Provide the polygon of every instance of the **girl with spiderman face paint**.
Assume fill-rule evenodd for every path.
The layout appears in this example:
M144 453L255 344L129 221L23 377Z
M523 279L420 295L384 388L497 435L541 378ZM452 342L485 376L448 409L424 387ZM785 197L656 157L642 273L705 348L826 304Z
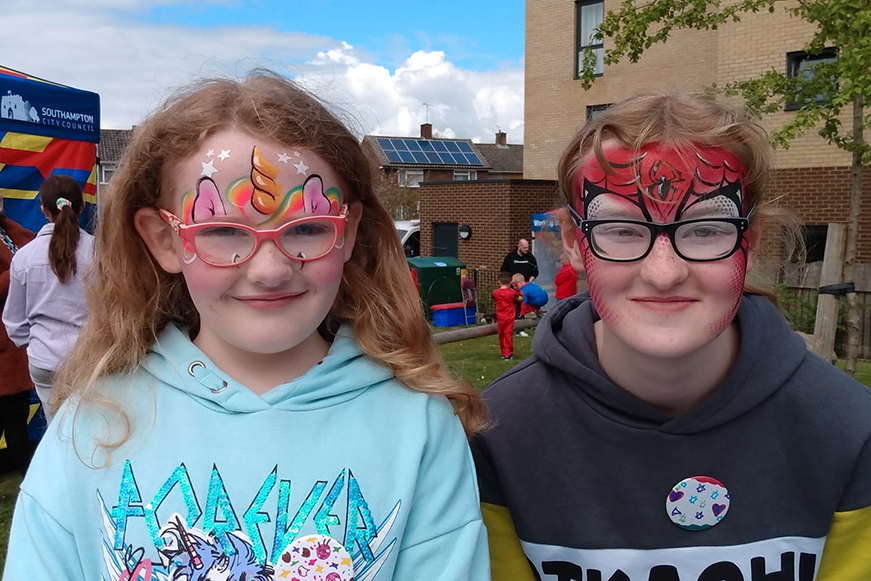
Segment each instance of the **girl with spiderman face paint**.
M770 150L764 130L739 111L702 96L675 92L630 96L581 128L562 153L556 174L566 207L558 212L564 250L574 269L585 272L589 290L561 300L536 327L531 359L496 380L482 394L493 416L493 427L472 440L482 506L490 544L493 579L674 579L689 580L774 578L828 581L871 580L871 562L866 557L871 531L871 400L867 388L812 354L777 309L773 289L744 280L755 260L763 224L778 238L793 234L787 213L764 202L771 173Z
M626 361L638 362L637 371L648 377L664 377L655 370L680 370L688 378L705 375L683 385L699 387L675 394L673 389L653 387L650 393L635 394L673 412L682 411L704 398L730 366L738 347L738 335L732 324L740 303L747 269L752 265L758 237L750 226L751 206L745 194L745 170L736 156L722 149L699 146L680 150L664 142L654 142L632 151L613 143L604 144L604 167L594 154L582 159L575 176L571 213L575 235L563 239L574 268L585 270L592 301L601 320L594 325L601 363L621 385L640 385L627 374ZM711 360L723 361L723 366L709 365Z

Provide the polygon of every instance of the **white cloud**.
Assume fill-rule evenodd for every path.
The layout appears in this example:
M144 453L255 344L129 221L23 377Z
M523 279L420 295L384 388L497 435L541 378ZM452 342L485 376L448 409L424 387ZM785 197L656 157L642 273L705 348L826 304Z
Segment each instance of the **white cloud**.
M523 75L521 63L514 69L484 72L478 72L460 69L446 59L445 54L439 51L418 51L409 56L405 63L393 70L367 62L355 57L353 47L345 46L330 60L341 65L324 67L322 60L313 61L312 66L301 68L297 79L307 87L348 111L357 111L364 132L385 135L419 135L419 126L428 118L432 124L434 132L444 137L464 137L491 143L498 128L507 132L511 143L523 143Z
M153 110L176 87L202 75L240 75L254 66L265 66L290 75L349 115L358 134L417 135L426 117L425 103L429 104L429 119L438 135L466 137L490 143L497 128L508 131L510 143L523 142L523 75L521 63L506 70L478 72L458 68L440 51L418 51L408 56L402 65L392 70L375 63L372 55L337 39L297 32L280 32L268 25L210 28L173 24L154 24L141 21L136 15L150 6L172 4L181 0L56 0L34 3L29 0L3 0L4 34L0 35L0 64L57 82L100 93L103 128L129 128ZM200 0L197 4L204 10L233 0Z

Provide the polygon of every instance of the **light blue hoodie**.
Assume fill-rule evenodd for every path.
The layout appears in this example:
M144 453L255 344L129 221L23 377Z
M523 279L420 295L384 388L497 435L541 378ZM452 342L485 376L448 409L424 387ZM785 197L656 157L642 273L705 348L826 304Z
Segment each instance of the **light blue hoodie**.
M41 442L16 503L4 581L42 579L87 580L254 580L350 581L421 580L489 580L486 534L480 515L475 474L464 431L446 399L418 393L403 386L388 369L363 354L346 326L341 329L326 358L303 376L259 396L223 374L179 329L169 326L132 379L114 378L102 386L131 416L131 436L108 456L94 446L95 438L124 432L117 414L104 408L67 404L66 411L78 414L75 424L62 412Z

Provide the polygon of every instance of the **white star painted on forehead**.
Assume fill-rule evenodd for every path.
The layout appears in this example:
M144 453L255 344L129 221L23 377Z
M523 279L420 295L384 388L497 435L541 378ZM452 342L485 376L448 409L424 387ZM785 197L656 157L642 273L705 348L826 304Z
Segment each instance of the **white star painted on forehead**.
M297 174L301 174L306 175L307 170L308 172L309 167L305 165L304 161L301 160L299 164L294 164L294 166L297 170Z
M202 161L202 171L201 175L211 178L213 174L218 171L214 166L214 160L212 160L207 163Z
M218 156L222 161L230 157L231 150L221 150L221 152Z
M278 154L278 161L286 164L289 161L290 157L285 153L280 153L282 154Z
M209 149L207 153L207 157L211 157L215 155L213 150Z

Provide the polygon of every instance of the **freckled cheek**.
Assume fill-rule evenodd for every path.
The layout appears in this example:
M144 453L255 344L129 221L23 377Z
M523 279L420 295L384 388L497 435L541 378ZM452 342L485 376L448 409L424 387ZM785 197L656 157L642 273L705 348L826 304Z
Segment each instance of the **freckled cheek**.
M729 308L723 317L712 324L710 328L712 336L717 336L724 331L733 320L738 311L743 293L746 273L746 261L743 252L739 251L717 266L723 268L722 275L709 278L711 285L715 280L720 287L709 292L720 294L724 296L724 300L728 302Z
M610 326L617 326L620 322L620 315L612 309L605 297L608 295L607 287L613 277L608 274L609 266L592 254L585 236L580 245L583 258L585 272L590 295L597 312L604 322Z
M334 253L323 259L306 264L300 272L314 285L337 285L341 282L345 264L340 252L334 250Z
M189 293L194 296L208 294L221 293L229 287L228 275L233 273L221 271L235 271L235 268L225 269L218 269L204 264L198 260L197 261L183 268L183 274Z

